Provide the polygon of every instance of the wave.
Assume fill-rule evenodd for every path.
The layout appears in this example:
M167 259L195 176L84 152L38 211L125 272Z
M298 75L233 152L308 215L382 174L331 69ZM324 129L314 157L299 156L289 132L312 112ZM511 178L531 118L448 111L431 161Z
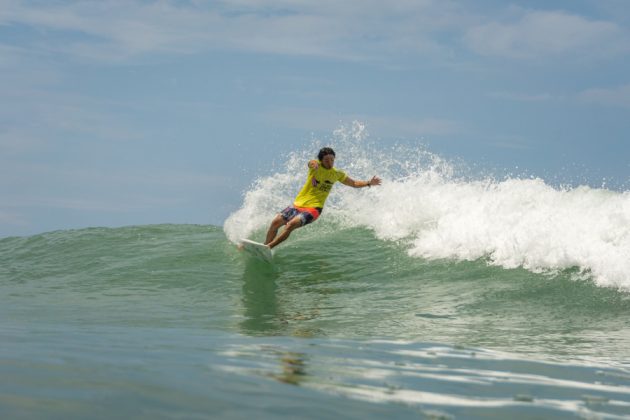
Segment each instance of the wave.
M466 166L448 161L420 146L395 145L387 149L369 141L363 125L356 122L351 126L338 129L326 143L337 151L336 165L355 179L366 179L378 174L383 180L383 186L367 189L354 189L339 185L334 188L322 217L317 223L333 223L343 228L366 227L381 241L395 241L405 247L409 256L431 260L446 259L469 261L483 259L489 264L509 269L522 267L533 272L553 274L570 268L577 269L576 277L592 279L598 285L630 291L630 191L615 191L583 185L573 186L553 186L536 177L507 177L501 180L491 176L471 176ZM225 234L232 242L265 230L273 215L291 202L304 181L307 161L325 144L315 141L305 149L287 154L284 164L271 175L259 177L245 194L242 207L228 217L224 225Z
M74 325L133 325L212 328L256 336L267 335L350 338L373 337L468 345L542 355L555 355L625 361L629 335L622 315L630 312L630 294L596 286L592 281L571 282L572 269L555 276L552 281L543 275L488 266L483 259L472 262L459 262L453 259L431 261L407 255L412 244L404 241L400 244L376 238L373 230L360 227L344 228L342 216L331 218L298 231L276 256L276 263L272 266L241 254L218 227L195 225L151 225L59 231L26 237L0 239L0 292L4 298L0 316L27 325L33 320L67 323Z

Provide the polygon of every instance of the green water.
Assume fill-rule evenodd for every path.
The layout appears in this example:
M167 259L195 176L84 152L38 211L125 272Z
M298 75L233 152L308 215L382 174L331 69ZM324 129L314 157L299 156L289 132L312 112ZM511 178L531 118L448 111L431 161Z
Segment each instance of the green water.
M490 266L484 261L427 260L408 256L406 243L378 241L370 231L324 223L298 231L278 249L272 266L241 254L217 226L167 225L58 231L30 237L0 239L0 413L3 418L108 418L119 416L142 418L243 418L255 415L272 418L358 418L392 416L404 418L506 418L571 418L577 415L630 416L630 294L618 289L601 287L572 269L549 274Z

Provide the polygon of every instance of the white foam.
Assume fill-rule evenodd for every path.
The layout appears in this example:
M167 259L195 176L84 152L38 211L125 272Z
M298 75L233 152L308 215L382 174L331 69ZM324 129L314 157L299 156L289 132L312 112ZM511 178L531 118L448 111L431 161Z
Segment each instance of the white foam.
M484 257L490 264L508 268L522 267L535 272L550 272L576 267L600 285L630 290L630 192L618 192L585 186L561 189L550 186L541 179L509 179L498 181L488 178L476 180L457 178L454 166L421 148L397 147L382 151L366 143L364 126L337 130L329 142L337 153L336 166L345 170L355 179L366 179L376 174L384 178L382 187L358 190L339 185L333 189L322 220L333 219L349 227L363 226L372 230L379 239L405 242L410 256L431 259L475 260ZM227 236L234 241L266 226L277 211L290 203L304 181L307 161L320 145L313 145L310 150L290 155L283 171L257 181L245 196L243 207L228 218L224 226Z

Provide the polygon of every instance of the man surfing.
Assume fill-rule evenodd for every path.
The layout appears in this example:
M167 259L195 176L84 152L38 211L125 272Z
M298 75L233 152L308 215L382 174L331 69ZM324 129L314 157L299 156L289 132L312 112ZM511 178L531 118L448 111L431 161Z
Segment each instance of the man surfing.
M296 197L293 204L280 212L272 221L266 236L265 245L272 249L288 238L292 231L315 221L321 214L326 200L335 182L339 181L345 185L357 188L371 187L381 184L381 179L375 176L368 181L356 181L347 176L345 172L334 167L335 153L332 148L324 147L319 152L316 160L308 161L308 174L306 182ZM284 230L278 236L278 229L284 225Z

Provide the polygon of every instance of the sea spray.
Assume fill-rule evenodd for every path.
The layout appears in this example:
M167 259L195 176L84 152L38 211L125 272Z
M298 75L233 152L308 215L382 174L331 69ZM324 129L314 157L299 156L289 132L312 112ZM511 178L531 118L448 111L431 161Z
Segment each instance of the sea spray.
M366 189L354 189L339 185L334 188L319 223L336 222L343 228L364 227L373 231L376 237L385 241L397 241L407 248L408 256L432 260L437 259L471 260L485 259L487 263L508 269L521 267L534 272L553 273L572 268L592 279L598 285L630 290L630 191L620 192L586 186L554 187L539 178L509 178L501 180L486 176L471 177L464 166L449 162L421 146L395 145L386 149L371 141L364 125L356 122L336 130L326 144L332 146L337 154L336 167L345 170L353 179L369 179L373 174L383 178L383 186ZM226 220L224 229L229 239L234 241L265 229L273 215L291 203L304 181L307 161L313 158L322 142L317 140L304 149L289 153L284 166L275 174L259 178L245 194L243 206Z

